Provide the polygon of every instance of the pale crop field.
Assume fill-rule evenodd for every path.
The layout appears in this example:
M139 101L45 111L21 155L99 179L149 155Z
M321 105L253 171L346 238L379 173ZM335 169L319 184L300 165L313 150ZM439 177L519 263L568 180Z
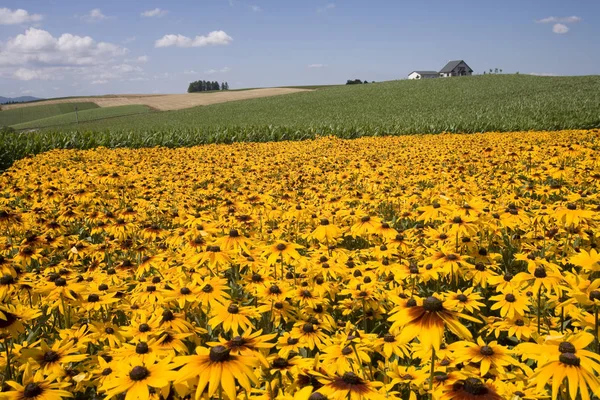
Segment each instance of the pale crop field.
M110 107L130 105L146 105L157 110L165 111L174 110L178 110L192 107L222 103L232 101L274 96L307 91L307 89L293 88L266 88L264 89L255 89L239 91L229 91L205 93L150 95L121 95L117 96L111 95L106 96L75 98L56 99L32 103L14 104L2 106L2 109L7 110L35 105L42 105L64 103L70 103L82 101L90 101L90 99L100 107Z

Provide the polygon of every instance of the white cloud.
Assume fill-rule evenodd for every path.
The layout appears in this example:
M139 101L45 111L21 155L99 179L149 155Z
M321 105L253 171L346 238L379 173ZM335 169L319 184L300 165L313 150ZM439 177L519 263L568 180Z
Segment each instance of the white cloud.
M128 64L122 64L118 65L114 65L112 68L113 71L116 71L121 73L142 72L143 70L141 67L137 66L132 66Z
M225 32L221 30L211 32L205 36L197 36L193 39L179 34L178 35L172 34L165 35L160 39L155 41L155 47L159 48L166 47L179 47L183 48L198 47L202 47L210 45L228 45L233 39Z
M328 3L323 7L321 7L317 9L317 12L320 13L326 12L326 11L334 9L337 6L333 3Z
M199 73L194 70L187 70L183 72L185 73L183 74L189 75L193 75Z
M55 65L87 65L106 64L114 57L122 56L128 53L127 49L110 43L102 42L97 42L89 36L79 36L68 33L63 34L59 37L54 37L47 31L35 28L28 28L24 34L20 34L13 38L9 38L4 44L0 44L0 66Z
M35 70L24 68L19 68L14 72L13 77L16 79L24 81L37 80L48 80L53 79L53 75L42 70Z
M27 23L34 22L38 22L42 20L43 16L39 14L29 14L27 10L21 9L12 10L7 8L0 8L0 25L10 25Z
M261 7L257 5L250 5L250 7L254 12L258 12L262 11Z
M149 57L146 55L142 56L137 57L136 62L139 63L147 63L149 61Z
M532 72L528 74L530 75L539 76L558 76L557 74L553 73L540 73Z
M576 23L581 21L581 18L577 16L560 17L556 17L552 16L550 17L545 18L538 20L536 20L536 23Z
M93 9L88 13L81 18L88 22L97 22L105 20L113 17L111 17L104 15L100 9L96 8L97 9Z
M159 8L155 8L155 9L145 11L141 13L141 16L146 17L161 17L167 14L168 12L167 10L163 10Z
M315 63L317 64L312 64L308 65L308 68L323 68L327 66L325 64Z
M569 30L569 28L565 25L561 23L556 23L558 24L554 24L552 29L554 33L560 34L564 34L568 32Z
M132 42L136 41L137 38L134 36L130 37L129 37L124 40L123 41L124 44L132 43Z
M232 70L231 69L231 68L226 66L218 70L216 69L211 69L204 71L204 74L209 75L220 73L226 73Z
M98 80L94 80L90 83L93 85L99 85L108 83L108 80L102 79Z
M154 42L154 47L193 47L216 46L221 46L228 45L234 39L223 31L213 31L205 36L197 36L193 39L182 35L166 35Z

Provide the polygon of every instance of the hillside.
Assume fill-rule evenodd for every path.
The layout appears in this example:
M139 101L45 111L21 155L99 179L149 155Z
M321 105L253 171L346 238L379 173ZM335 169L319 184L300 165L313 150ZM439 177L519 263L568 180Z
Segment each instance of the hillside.
M5 110L0 110L0 127L5 126L10 126L18 124L26 123L37 120L74 112L75 108L79 110L86 110L99 107L95 103L89 102L78 102L76 103L48 104L44 105L32 105L27 107L23 107ZM36 125L40 127L45 125Z
M209 143L225 143L251 141L299 140L329 135L347 138L418 133L550 130L600 128L600 76L564 77L540 77L520 75L499 75L410 81L397 81L363 85L338 86L279 96L231 102L174 111L156 112L46 129L25 134L5 134L0 141L0 170L9 166L16 160L28 155L59 148L130 147L136 148L157 146L178 147Z
M277 97L241 101L155 114L137 118L125 118L83 125L81 129L118 131L123 130L145 131L175 128L186 131L198 132L204 129L219 127L251 127L262 130L272 127L281 127L308 132L336 134L350 129L366 134L373 132L384 134L498 131L585 128L600 126L600 76L568 77L541 77L522 75L496 75L414 81L408 80L362 85L339 86Z

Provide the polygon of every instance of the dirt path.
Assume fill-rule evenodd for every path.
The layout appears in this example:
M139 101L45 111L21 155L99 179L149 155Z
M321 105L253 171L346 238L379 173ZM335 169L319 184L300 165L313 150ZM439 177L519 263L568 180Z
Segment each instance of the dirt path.
M287 88L267 88L263 89L255 89L239 91L229 91L209 93L176 94L160 95L113 95L50 100L21 104L14 104L2 106L2 109L11 109L30 106L60 103L83 102L93 102L102 107L143 104L162 111L183 109L192 107L226 102L295 93L309 90L305 89Z

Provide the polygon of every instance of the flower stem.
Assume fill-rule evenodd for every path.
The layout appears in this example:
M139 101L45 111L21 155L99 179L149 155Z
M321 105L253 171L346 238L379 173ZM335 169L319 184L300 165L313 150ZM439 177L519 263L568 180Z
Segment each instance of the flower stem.
M599 355L600 353L600 343L598 335L599 321L598 307L599 306L595 305L595 311L594 309L595 319L595 330L594 335L595 337L596 351Z
M429 392L430 399L433 399L433 388L435 360L435 349L433 346L432 348L431 364L430 373Z
M537 319L537 332L539 336L541 333L541 284L538 290L538 300Z
M6 377L5 381L11 380L12 378L12 374L10 362L9 338L7 336L4 341L4 343L6 354Z

